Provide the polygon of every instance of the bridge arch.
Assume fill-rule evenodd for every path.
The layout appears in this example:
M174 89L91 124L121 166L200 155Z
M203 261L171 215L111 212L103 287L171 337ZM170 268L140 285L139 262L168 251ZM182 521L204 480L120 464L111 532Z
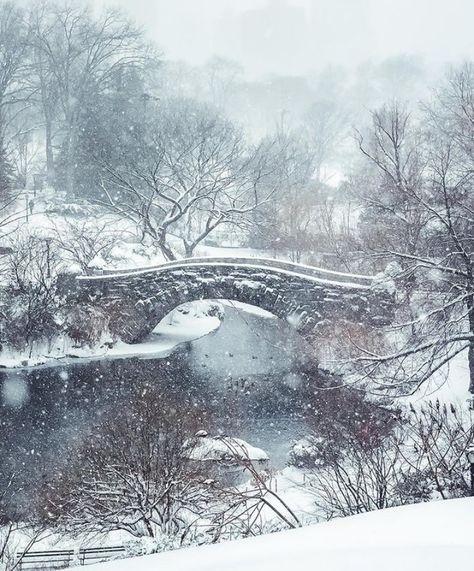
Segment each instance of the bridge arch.
M201 299L222 299L253 305L291 323L304 337L310 334L316 324L324 320L343 319L379 324L389 320L391 297L387 293L375 288L373 278L340 273L287 262L258 258L195 258L163 264L155 267L124 271L103 272L97 275L79 277L79 283L88 301L99 304L109 315L111 331L127 343L141 342L169 312L182 304Z

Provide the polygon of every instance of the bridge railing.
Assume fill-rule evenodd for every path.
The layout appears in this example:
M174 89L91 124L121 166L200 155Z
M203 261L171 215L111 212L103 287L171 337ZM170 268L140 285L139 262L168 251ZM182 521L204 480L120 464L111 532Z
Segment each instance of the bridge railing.
M169 262L165 262L159 265L129 269L119 270L100 270L96 272L91 276L84 276L80 278L86 280L92 278L98 278L102 276L117 276L137 273L158 272L163 270L185 268L192 266L204 266L221 265L242 266L260 268L278 269L329 281L356 284L362 286L370 287L373 282L373 277L356 274L351 274L324 269L302 264L267 258L219 257L202 257L200 258L187 258Z

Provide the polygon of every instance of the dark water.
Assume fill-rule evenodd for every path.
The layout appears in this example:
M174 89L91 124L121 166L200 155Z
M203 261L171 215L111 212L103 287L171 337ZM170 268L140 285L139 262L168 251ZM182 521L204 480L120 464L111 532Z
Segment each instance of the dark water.
M133 389L139 382L156 385L185 412L200 403L205 405L214 421L213 431L242 438L266 450L274 466L283 467L291 441L302 432L299 367L308 358L301 340L288 324L228 307L219 329L203 338L181 345L168 358L154 359L130 358L71 364L65 366L3 372L0 376L0 385L2 398L0 428L0 476L6 477L12 473L20 473L25 486L36 485L56 472L80 444L84 435L99 422L104 413L126 414Z

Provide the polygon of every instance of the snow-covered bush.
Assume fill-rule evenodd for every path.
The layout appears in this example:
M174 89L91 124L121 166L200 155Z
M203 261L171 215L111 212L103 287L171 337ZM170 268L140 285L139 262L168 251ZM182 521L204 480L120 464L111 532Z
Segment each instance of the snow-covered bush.
M73 199L75 200L65 200L64 193L57 193L57 194L48 198L48 202L45 206L45 212L50 215L69 216L77 218L88 218L97 214L98 208L97 206L85 200Z
M59 311L63 301L58 288L58 279L60 263L57 253L49 241L33 235L17 236L7 263L5 285L0 293L0 331L2 344L18 349L31 348L33 343L40 340L50 341L60 332Z
M82 346L88 345L92 346L98 343L107 330L108 326L109 318L105 312L98 307L80 303L69 309L65 323L65 332L77 345Z
M132 389L127 415L108 414L90 430L81 447L55 479L45 483L39 500L41 517L47 524L72 531L99 532L122 530L137 538L146 537L155 538L162 535L181 540L185 537L190 524L203 509L208 499L198 471L189 465L188 459L182 453L183 442L201 427L205 414L196 407L183 411L178 402L173 402L163 395L157 385L137 383Z
M331 446L317 435L309 435L294 445L290 457L290 463L305 469L306 485L315 494L315 503L327 518L351 515L368 511L441 498L445 499L469 495L468 469L466 453L474 441L474 429L455 406L448 407L435 403L419 410L413 408L403 416L391 430L375 439L366 440L356 434L342 433L337 446Z
M59 241L37 234L27 234L17 233L11 241L11 251L4 264L3 284L0 288L0 342L2 347L16 351L26 352L31 355L35 346L41 344L47 346L61 336L68 336L76 343L81 345L97 343L107 330L108 318L99 309L77 301L76 296L77 290L74 273L70 273L71 265L65 260L64 251ZM77 246L78 251L83 252L88 245Z
M51 232L51 239L59 250L62 260L76 268L78 273L87 273L91 271L91 266L103 263L107 261L112 250L119 240L123 233L116 228L117 220L108 220L102 221L95 217L91 216L87 218L64 218L59 226L55 225Z

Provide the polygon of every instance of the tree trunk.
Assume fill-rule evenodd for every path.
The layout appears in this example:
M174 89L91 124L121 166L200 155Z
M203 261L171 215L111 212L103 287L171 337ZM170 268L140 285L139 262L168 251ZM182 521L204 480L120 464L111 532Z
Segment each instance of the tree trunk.
M166 235L166 230L160 228L159 233L158 242L158 246L166 259L169 261L173 261L177 259L173 251L167 242Z
M155 536L151 525L149 520L146 518L144 518L144 523L149 537L154 538Z
M188 258L192 258L194 255L195 244L190 244L183 240L185 252L185 257Z
M66 173L65 180L66 178L66 194L68 198L75 198L75 154L76 140L75 129L73 126L69 135L67 144L66 161L65 169Z
M49 114L45 113L45 130L46 160L47 180L48 186L55 187L55 178L54 155L52 141L52 122Z
M474 340L471 340L469 344L468 354L469 374L470 381L469 390L470 394L474 394ZM474 335L474 294L470 294L467 299L468 316L469 322L469 327L470 333Z
M65 176L66 194L68 198L75 198L75 170L76 158L77 136L77 120L75 110L70 110L68 113L67 126L68 124L68 131L65 166Z

